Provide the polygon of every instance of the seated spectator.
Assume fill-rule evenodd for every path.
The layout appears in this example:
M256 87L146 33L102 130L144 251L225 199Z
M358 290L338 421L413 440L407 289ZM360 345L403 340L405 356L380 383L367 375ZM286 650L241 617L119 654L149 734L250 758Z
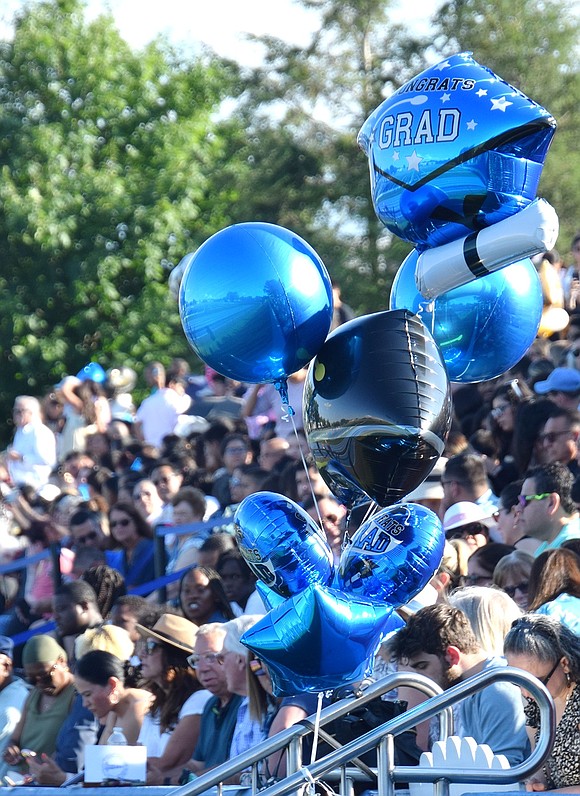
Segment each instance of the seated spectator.
M111 547L111 539L109 533L109 528L104 516L100 512L96 512L85 508L80 508L70 516L69 526L70 538L69 542L73 551L80 547L95 547L103 551L108 551Z
M0 636L0 754L3 753L21 718L23 707L30 690L27 684L19 677L15 676L13 669L14 644L11 638L4 636Z
M105 564L97 564L90 567L83 572L80 578L91 586L94 590L96 595L98 608L100 613L105 620L109 620L109 615L113 606L118 599L126 594L126 588L125 579L119 571Z
M531 555L521 550L517 549L499 560L493 572L493 584L508 594L518 605L523 612L527 611L529 602L529 578L534 559Z
M128 589L146 584L155 578L154 552L154 546L152 529L131 502L117 502L111 509L109 515L109 524L112 541L121 549L112 551L109 563L123 575Z
M179 596L179 606L185 618L198 625L216 622L226 622L234 618L234 612L226 594L222 580L216 571L195 565L183 575L180 583Z
M511 597L499 589L486 586L469 586L456 590L448 599L449 604L461 610L469 620L471 628L480 647L490 655L502 657L504 640L513 622L522 615L522 611Z
M570 549L561 548L551 551L546 551L538 556L533 562L531 569L529 581L529 611L547 615L563 623L575 633L580 635L580 557Z
M260 597L256 590L256 577L246 562L239 550L235 549L223 554L218 561L216 569L222 581L227 597L236 613L265 614L266 610Z
M493 582L493 574L497 565L502 558L516 550L511 546L496 542L492 542L475 550L470 556L468 562L468 573L465 581L466 585L473 586L491 586Z
M195 670L201 685L212 693L212 697L207 703L202 715L199 739L191 760L186 763L186 768L198 775L228 760L232 737L242 696L232 692L228 688L225 668L223 664L223 650L227 627L221 623L210 623L200 627L196 636L194 654L188 659Z
M541 542L534 553L535 557L545 550L556 549L569 539L580 538L580 520L577 508L571 496L573 477L569 469L562 462L536 466L527 472L520 491L518 510L520 527L523 533Z
M249 439L243 434L232 433L225 436L221 444L221 454L223 465L223 469L220 475L213 479L212 488L212 495L217 498L222 509L231 504L233 500L230 489L230 481L233 476L235 470L242 465L251 463L252 455L252 449Z
M137 629L142 638L142 675L154 698L149 713L145 716L137 742L146 747L151 780L157 771L170 770L183 765L190 759L198 741L202 713L206 703L211 697L210 693L202 689L194 671L189 666L187 657L193 653L197 626L182 617L164 613L151 629L138 625Z
M77 637L89 629L103 624L103 618L98 608L97 598L93 588L83 580L62 584L56 591L53 600L53 612L57 633L67 653L69 662L74 665L74 645Z
M51 636L41 634L33 637L26 642L21 656L26 678L33 687L26 701L21 718L6 747L3 756L4 764L0 768L0 779L10 770L18 771L24 774L28 772L26 762L21 753L21 749L30 749L38 754L52 755L56 749L56 740L60 729L72 706L76 694L73 682L73 676L68 665L66 653Z
M395 633L389 643L390 649L401 670L405 669L418 672L432 679L442 688L446 689L478 673L506 665L503 660L489 655L479 644L464 613L458 609L447 605L433 605L421 609L409 619L406 625ZM529 742L526 734L523 708L518 688L510 683L501 681L489 685L481 691L463 700L461 706L462 727L456 727L456 734L473 737L478 744L488 744L495 754L504 754L512 766L520 763L529 755Z
M431 578L430 583L437 593L437 602L446 602L449 594L464 585L468 570L469 549L463 540L454 540L453 542L445 541L442 559L435 575Z
M490 527L493 523L492 514L496 509L485 511L471 501L461 501L454 504L444 513L443 524L446 540L462 539L467 543L472 553L479 548L488 544L490 539Z
M515 622L505 640L504 649L508 664L524 670L538 678L548 690L555 703L557 722L554 744L542 767L527 781L527 790L537 791L542 790L567 789L559 792L577 792L580 785L580 730L578 720L580 709L580 638L567 627L551 617L537 614L528 614ZM540 730L540 713L537 705L531 696L522 689L523 695L527 700L525 711L527 726L533 747L537 742Z
M163 506L163 502L160 497L156 487L152 480L144 478L137 482L133 489L132 499L136 508L143 516L146 521L153 527L160 518Z
M153 605L142 597L135 595L125 595L117 598L112 607L110 614L110 620L111 624L126 630L134 644L141 638L136 629L137 624L152 626L162 613L162 609ZM152 613L156 615L155 620L150 623L146 618Z
M80 657L77 663L74 680L77 691L82 698L84 706L93 712L103 728L99 738L99 744L106 744L115 727L121 727L129 744L136 744L144 717L148 710L153 697L152 692L139 688L126 687L126 661L109 652L95 649Z
M232 550L237 549L235 538L231 533L219 532L211 535L203 542L198 551L198 560L199 566L215 570L218 561L221 555L226 552Z
M190 534L176 534L169 550L169 556L165 571L167 575L175 573L194 565L198 562L198 550L208 535L208 530L195 531L192 529ZM179 531L180 527L203 522L206 506L205 496L201 490L193 487L186 486L181 488L171 500L173 508L173 524ZM168 599L172 601L177 598L179 590L179 581L168 584L167 591Z
M512 545L518 549L533 555L538 546L539 542L531 537L523 536L519 521L519 496L523 480L516 480L505 486L500 493L499 504L497 511L492 518L497 522L496 535L503 543Z

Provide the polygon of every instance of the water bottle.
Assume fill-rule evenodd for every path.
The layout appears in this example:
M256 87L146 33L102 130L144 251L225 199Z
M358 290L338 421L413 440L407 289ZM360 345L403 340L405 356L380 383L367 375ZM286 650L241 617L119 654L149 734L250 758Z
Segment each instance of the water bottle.
M121 746L128 745L127 740L122 728L116 725L107 742L108 745L117 745Z

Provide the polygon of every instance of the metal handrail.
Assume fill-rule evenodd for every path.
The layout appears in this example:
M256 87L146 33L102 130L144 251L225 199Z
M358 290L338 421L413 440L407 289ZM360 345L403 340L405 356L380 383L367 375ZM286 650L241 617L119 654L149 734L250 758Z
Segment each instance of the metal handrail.
M172 792L170 796L197 796L212 787L228 780L253 765L253 774L252 793L257 792L257 778L256 763L283 749L288 747L288 771L295 772L302 768L301 753L301 742L305 736L312 733L316 716L311 716L303 722L299 722L256 745L252 750L218 766ZM420 691L429 697L442 694L441 689L431 680L419 674L410 672L396 672L371 684L358 696L341 700L323 709L320 714L319 726L323 727L331 721L340 718L397 687L408 686ZM445 739L453 729L453 719L451 708L446 708L441 714L441 734ZM324 740L339 749L346 748L324 733ZM357 753L348 758L356 763ZM367 775L368 767L364 766L363 774ZM381 727L391 727L391 721Z
M246 754L221 765L172 792L172 796L198 796L211 787L221 783L253 765L252 794L257 791L256 762L288 746L289 750L289 772L284 779L260 791L261 796L278 796L297 791L306 783L319 779L373 748L378 747L377 779L379 796L390 796L394 791L394 782L410 782L435 783L439 794L447 794L449 783L457 782L505 784L522 781L539 768L547 758L552 748L556 724L554 703L546 687L530 674L511 666L491 669L474 676L443 692L429 679L415 673L396 673L377 682L356 699L344 700L323 710L320 717L321 725L346 714L396 686L407 685L428 694L430 689L433 695L424 702L306 766L301 765L299 746L303 737L312 730L300 724L294 725L260 744ZM536 748L525 761L509 769L470 769L469 773L459 769L412 766L394 766L392 753L392 736L413 728L420 723L442 712L442 737L446 737L452 722L449 716L453 704L480 691L487 686L497 681L508 681L526 689L539 705L541 731Z
M387 796L392 793L394 782L405 782L434 783L442 781L448 784L457 782L505 784L522 781L542 765L552 749L556 723L554 702L546 687L530 674L512 667L500 667L483 672L432 698L359 738L330 753L282 781L261 791L261 796L281 796L292 791L311 779L319 779L329 772L349 761L353 755L359 755L379 744L383 744L383 758L386 750L385 736L410 729L419 722L431 718L444 708L481 690L494 681L508 681L527 689L538 703L540 714L541 733L534 751L524 762L507 769L471 769L467 772L461 769L390 765L388 760L378 767L378 796Z

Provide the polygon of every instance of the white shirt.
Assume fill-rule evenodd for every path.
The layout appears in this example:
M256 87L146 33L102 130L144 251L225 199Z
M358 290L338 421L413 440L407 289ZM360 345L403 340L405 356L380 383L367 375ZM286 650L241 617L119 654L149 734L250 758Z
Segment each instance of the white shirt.
M141 424L145 442L156 447L160 446L164 436L172 434L177 424L179 415L184 414L190 406L191 400L188 395L181 396L174 390L170 388L164 388L158 390L143 401L137 411L136 418Z
M11 448L22 456L21 460L8 459L9 470L12 481L17 485L28 484L37 489L46 484L57 462L55 434L46 426L39 419L28 423L16 430Z
M147 747L147 757L161 757L163 754L171 736L171 731L166 730L161 734L159 723L159 718L146 714L142 724L137 743ZM193 715L201 715L207 702L213 695L207 690L200 690L192 694L186 701L179 712L178 717L178 722L186 716Z

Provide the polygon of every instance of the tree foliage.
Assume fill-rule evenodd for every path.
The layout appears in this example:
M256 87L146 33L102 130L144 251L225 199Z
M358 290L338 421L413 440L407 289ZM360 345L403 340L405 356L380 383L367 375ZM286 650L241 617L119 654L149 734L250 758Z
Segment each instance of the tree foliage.
M226 184L217 196L211 179L214 164L225 144L216 134L212 117L227 90L234 86L235 72L219 63L188 62L160 41L137 54L131 51L106 15L87 25L81 4L69 0L65 3L45 2L30 7L18 18L13 40L0 42L0 326L1 366L0 411L4 418L15 393L40 394L51 383L95 358L105 366L124 364L140 367L143 360L185 353L186 346L175 303L167 291L167 269L227 222L230 190Z

